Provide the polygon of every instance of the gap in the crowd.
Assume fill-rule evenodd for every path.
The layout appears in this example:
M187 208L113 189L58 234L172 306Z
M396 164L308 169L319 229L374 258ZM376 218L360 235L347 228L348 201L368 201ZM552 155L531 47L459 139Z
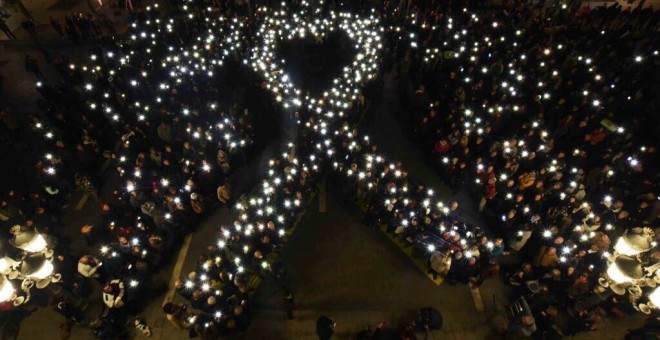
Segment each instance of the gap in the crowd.
M299 38L279 42L276 51L277 58L285 60L284 69L297 87L303 89L308 89L310 95L317 97L323 94L323 92L331 88L333 79L341 76L343 67L349 64L353 60L356 50L344 32L332 32L321 38L308 35L304 38Z
M218 103L222 111L235 113L244 119L249 119L254 131L254 137L257 149L262 148L273 140L280 131L274 128L280 125L280 116L270 104L272 95L265 89L261 87L261 80L245 65L228 57L223 67L219 68L214 76L216 80L215 85L218 89ZM244 118L242 116L244 109L247 109L249 113L248 117Z

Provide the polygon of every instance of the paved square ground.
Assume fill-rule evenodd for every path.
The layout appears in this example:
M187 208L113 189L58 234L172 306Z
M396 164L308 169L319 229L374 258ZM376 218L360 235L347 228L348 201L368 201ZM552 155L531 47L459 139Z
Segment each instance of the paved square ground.
M443 330L432 334L435 339L486 339L490 329L486 314L476 312L468 286L436 285L420 272L380 230L374 230L361 224L356 214L350 212L341 202L329 195L326 213L319 213L316 201L309 207L307 214L289 241L281 256L292 276L296 303L295 320L287 322L282 302L282 295L274 281L270 278L265 281L257 297L255 318L245 338L255 339L268 334L271 339L316 339L315 322L320 315L327 315L337 323L336 338L352 338L360 330L388 319L394 329L399 322L409 320L420 307L433 306L442 312L445 324Z

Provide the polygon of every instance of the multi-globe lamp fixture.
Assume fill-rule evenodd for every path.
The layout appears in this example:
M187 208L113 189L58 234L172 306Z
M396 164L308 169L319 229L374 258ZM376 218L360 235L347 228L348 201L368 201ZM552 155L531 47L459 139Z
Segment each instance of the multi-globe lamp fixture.
M646 314L650 314L655 309L660 309L660 259L657 255L657 244L655 240L655 232L649 228L636 227L625 231L617 241L614 247L614 253L608 256L609 265L606 273L607 275L599 280L600 285L606 288L610 288L613 292L619 295L629 294L634 308Z
M14 237L6 243L1 250L3 254L0 258L0 303L11 301L15 307L30 301L30 290L35 286L39 289L43 289L51 283L55 283L61 281L61 275L55 272L53 262L53 250L48 248L48 242L44 236L35 230L16 225L10 230ZM20 290L16 290L16 286L20 286Z

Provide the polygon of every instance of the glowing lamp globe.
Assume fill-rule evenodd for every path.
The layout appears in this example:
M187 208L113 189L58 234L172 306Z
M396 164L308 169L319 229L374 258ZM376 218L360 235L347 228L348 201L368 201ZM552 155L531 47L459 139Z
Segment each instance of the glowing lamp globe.
M615 263L612 263L607 270L607 274L610 278L613 281L618 284L626 283L632 281L632 278L624 274Z
M660 307L660 287L659 287L655 289L654 290L649 296L649 300L654 306L659 307Z
M5 302L9 300L10 300L14 293L14 289L11 283L4 275L0 275L0 302Z

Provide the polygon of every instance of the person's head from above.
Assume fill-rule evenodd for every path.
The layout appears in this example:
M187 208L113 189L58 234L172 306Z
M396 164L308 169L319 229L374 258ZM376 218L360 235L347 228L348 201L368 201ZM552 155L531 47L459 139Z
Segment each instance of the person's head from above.
M560 270L556 268L554 269L552 269L551 272L552 279L557 280L561 279L561 270Z
M171 314L170 315L174 313L176 309L174 304L170 302L167 303L163 305L163 309L164 313L169 314Z
M110 282L109 282L105 284L103 288L103 292L107 294L113 294L115 290L115 285Z
M575 272L575 268L571 266L570 266L568 267L567 267L566 271L566 275L568 276L572 276Z
M118 237L118 241L121 247L126 247L130 245L128 239L124 236L120 236Z
M507 217L509 219L513 219L515 216L517 212L515 209L512 209L508 212Z

